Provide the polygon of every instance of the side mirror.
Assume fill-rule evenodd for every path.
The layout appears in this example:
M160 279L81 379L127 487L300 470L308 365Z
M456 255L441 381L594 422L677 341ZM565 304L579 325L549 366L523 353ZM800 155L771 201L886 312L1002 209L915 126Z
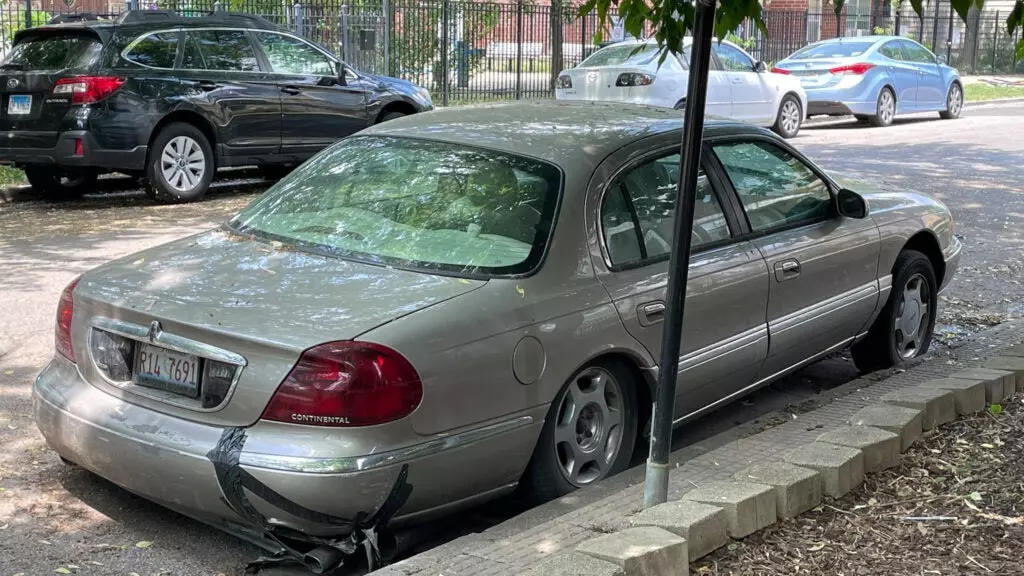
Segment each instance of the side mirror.
M757 61L754 66L754 71L758 73L763 73L769 70L767 63L763 61Z
M938 54L937 56L936 54L936 61L938 64L945 65L947 64L947 60L946 56L942 54Z
M862 219L867 217L868 211L866 202L862 196L852 190L846 189L841 189L837 196L837 205L839 214L845 217L857 219Z

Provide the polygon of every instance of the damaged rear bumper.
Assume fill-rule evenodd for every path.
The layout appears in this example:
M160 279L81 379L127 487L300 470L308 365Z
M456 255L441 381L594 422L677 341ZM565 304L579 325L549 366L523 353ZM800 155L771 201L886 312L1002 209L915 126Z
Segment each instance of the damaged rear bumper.
M524 451L527 460L541 422L531 416L523 415L462 433L422 441L406 447L355 457L311 457L268 453L281 430L261 423L245 428L223 428L172 417L125 401L84 382L75 365L57 356L36 379L33 396L35 421L47 442L61 456L137 494L188 515L224 527L233 526L253 528L253 511L272 525L320 537L344 536L358 526L344 526L344 520L358 521L375 515L393 494L404 469L408 472L408 483L415 486L398 515L422 515L474 494L471 484L518 477L516 458L506 459L508 470L498 467L462 475L450 473L488 455ZM253 509L239 511L237 496L242 487L225 480L225 469L246 489L245 502ZM294 442L302 442L304 427L297 427Z

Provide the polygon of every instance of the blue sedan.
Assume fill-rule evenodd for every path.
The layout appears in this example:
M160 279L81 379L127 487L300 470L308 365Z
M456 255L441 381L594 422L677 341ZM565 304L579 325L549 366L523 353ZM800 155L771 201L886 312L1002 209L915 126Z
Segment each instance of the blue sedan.
M944 120L958 117L963 107L963 86L957 70L944 64L927 48L908 38L893 36L866 36L826 40L809 45L776 64L773 71L798 77L807 95L809 116L822 115L853 115L862 121L868 121L877 126L889 126L896 115L925 112L938 112Z

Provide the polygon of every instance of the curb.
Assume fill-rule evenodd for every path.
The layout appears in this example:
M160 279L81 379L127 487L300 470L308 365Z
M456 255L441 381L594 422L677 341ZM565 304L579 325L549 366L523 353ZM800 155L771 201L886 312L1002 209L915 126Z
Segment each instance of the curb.
M1019 344L984 362L984 368L971 368L884 396L880 403L869 405L849 419L849 426L824 433L816 441L788 452L783 465L757 465L736 475L732 481L712 482L684 495L682 501L670 502L646 509L629 520L632 527L582 542L573 554L588 557L599 570L593 573L629 576L676 576L688 574L690 563L729 543L723 531L731 538L740 539L775 523L778 518L790 518L820 505L822 494L837 498L858 487L865 480L865 463L871 463L866 472L874 473L898 465L898 455L920 439L922 430L938 428L959 416L967 416L1024 392L1024 344ZM537 574L567 576L580 574L574 567L554 562L542 563ZM610 545L618 541L632 545Z

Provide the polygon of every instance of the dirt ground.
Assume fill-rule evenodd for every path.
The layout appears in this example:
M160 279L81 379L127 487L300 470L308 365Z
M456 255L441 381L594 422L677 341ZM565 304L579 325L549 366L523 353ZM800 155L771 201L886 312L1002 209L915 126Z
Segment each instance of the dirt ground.
M691 565L691 573L700 576L756 576L835 575L839 576L912 575L1024 575L1024 400L1018 398L977 417L962 419L933 431L903 455L900 467L869 476L860 489L840 500L827 499L824 505L796 519L777 524L742 541L734 543Z

